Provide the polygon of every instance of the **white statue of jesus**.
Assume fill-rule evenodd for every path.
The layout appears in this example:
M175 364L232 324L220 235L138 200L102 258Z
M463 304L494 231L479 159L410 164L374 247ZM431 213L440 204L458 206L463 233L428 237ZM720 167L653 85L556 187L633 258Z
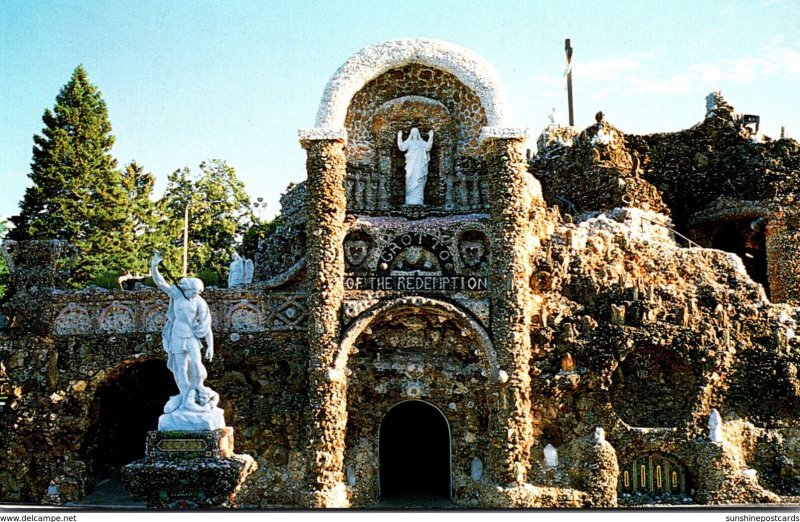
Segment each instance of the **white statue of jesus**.
M424 191L427 178L430 154L433 144L433 130L429 131L427 142L421 138L419 130L415 127L411 129L409 137L403 142L402 131L398 131L397 142L399 149L404 152L406 161L405 168L406 173L405 196L405 205L424 205Z

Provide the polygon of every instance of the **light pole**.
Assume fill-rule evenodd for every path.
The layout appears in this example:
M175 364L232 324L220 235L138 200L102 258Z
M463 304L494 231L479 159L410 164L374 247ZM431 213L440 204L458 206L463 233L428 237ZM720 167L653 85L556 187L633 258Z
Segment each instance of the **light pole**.
M191 203L191 199L189 199L186 204L185 208L184 219L183 248L182 278L187 276L188 260L188 233L189 211L189 207Z
M258 221L261 222L262 220L262 211L267 207L267 203L265 202L263 197L257 197L256 200L252 204L258 215Z

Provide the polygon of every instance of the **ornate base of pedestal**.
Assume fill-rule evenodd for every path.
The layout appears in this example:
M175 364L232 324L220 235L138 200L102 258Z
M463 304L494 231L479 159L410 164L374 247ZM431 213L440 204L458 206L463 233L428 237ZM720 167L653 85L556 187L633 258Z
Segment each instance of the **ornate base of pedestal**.
M247 476L258 468L255 462L249 455L237 455L233 453L233 428L228 427L209 431L152 431L148 433L145 458L125 466L122 471L122 479L126 488L134 494L146 498L148 507L164 509L182 509L224 507L234 507L234 498Z

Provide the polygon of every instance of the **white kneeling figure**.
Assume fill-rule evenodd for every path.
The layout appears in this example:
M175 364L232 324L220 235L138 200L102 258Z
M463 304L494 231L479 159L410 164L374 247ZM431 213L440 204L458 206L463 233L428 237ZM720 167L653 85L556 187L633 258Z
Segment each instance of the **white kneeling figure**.
M245 270L244 260L240 257L238 253L234 252L232 255L232 259L229 267L228 284L228 288L230 288L243 284L244 280L244 268Z
M596 445L600 445L606 443L605 434L605 430L601 427L596 427L594 434L594 441Z
M228 284L228 288L232 288L236 286L248 284L252 283L254 272L254 264L252 260L241 257L238 253L234 252L232 255L232 259L229 267Z

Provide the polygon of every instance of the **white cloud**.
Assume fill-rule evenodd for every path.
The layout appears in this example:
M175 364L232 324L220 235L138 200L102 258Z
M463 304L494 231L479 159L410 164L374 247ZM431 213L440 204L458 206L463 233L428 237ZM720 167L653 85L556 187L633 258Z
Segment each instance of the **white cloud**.
M619 79L632 72L638 71L641 67L640 62L633 58L619 57L610 57L578 62L573 65L573 75L579 75L581 79L601 81L611 81Z
M602 58L575 65L574 69L576 78L591 85L596 97L602 97L603 92L608 91L626 94L649 95L673 95L713 89L732 83L747 83L760 81L767 77L784 76L795 79L800 79L800 50L785 43L785 38L776 35L756 53L748 54L740 57L722 60L718 63L702 63L690 64L682 70L668 73L656 68L655 61L647 59L643 56L630 56Z

